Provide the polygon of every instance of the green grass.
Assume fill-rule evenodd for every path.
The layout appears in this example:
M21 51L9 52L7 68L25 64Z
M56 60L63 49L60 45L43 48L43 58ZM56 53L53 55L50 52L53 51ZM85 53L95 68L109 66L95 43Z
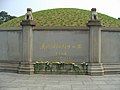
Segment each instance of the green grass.
M90 11L81 9L71 8L59 8L57 9L51 9L35 12L33 13L34 21L36 22L36 26L86 26L86 24L88 21L89 19L90 21ZM99 13L99 19L101 20L103 28L104 27L120 27L120 20L114 18L103 14ZM23 16L16 18L4 23L0 25L0 27L16 27L20 26L20 22L24 19L24 16Z

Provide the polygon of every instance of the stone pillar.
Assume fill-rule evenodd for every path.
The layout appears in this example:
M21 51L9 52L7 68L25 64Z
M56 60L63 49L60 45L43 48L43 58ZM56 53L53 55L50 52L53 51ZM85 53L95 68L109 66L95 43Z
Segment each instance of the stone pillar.
M90 47L88 48L90 48L89 51L90 52L89 55L89 59L90 63L88 69L88 73L91 75L104 75L103 67L101 61L101 22L98 20L89 20L87 25L88 25L90 31L89 42Z
M32 31L33 27L34 25L35 27L35 24L33 20L24 20L20 23L22 26L22 31L23 29L22 34L22 41L23 39L22 44L22 63L21 61L18 73L29 74L33 74L34 72L34 67L32 61L32 54L33 40L32 42L33 36L33 29Z

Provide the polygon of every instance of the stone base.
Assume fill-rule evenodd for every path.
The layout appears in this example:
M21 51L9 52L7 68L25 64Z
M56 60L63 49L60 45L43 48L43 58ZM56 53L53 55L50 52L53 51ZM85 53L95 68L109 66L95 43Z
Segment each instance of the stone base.
M31 62L31 64L27 62L21 62L19 68L18 73L21 74L34 74L34 66Z
M114 74L120 74L120 63L105 63L103 64L104 68L104 73L105 75Z
M102 63L91 63L88 67L88 74L92 76L103 76L104 75L104 71Z
M20 25L25 26L35 26L35 22L32 20L23 20L20 24Z
M101 26L101 22L98 20L89 20L87 24L87 26Z
M19 62L15 61L3 60L4 61L0 60L0 72L4 72L17 73L18 72L18 68Z

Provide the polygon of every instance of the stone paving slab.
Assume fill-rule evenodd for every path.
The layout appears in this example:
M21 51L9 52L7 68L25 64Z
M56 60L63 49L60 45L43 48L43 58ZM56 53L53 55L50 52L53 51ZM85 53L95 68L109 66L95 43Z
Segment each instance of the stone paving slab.
M120 74L116 75L112 75L98 76L79 75L57 75L37 74L29 75L13 73L8 73L0 72L0 90L120 90Z

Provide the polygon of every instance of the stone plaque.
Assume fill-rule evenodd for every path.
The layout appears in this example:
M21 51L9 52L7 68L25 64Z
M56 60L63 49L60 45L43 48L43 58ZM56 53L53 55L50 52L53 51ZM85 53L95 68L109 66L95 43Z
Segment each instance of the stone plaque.
M33 61L68 61L79 62L88 61L88 49L89 51L88 46L89 48L88 38L89 32L87 31L34 31L33 36Z

